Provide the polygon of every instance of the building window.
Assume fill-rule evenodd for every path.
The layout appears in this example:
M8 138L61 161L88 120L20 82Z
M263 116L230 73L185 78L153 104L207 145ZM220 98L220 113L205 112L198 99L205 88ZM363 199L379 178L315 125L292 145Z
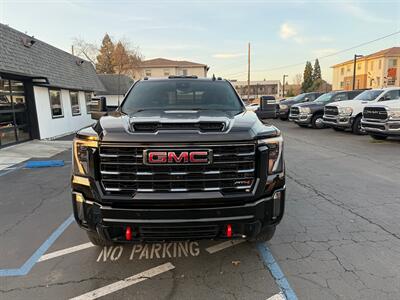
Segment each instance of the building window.
M349 64L347 67L347 70L345 71L350 72L351 71L350 66Z
M379 60L378 68L381 69L382 67L382 60Z
M341 71L341 75L344 75L344 67L342 67L340 73Z
M61 91L59 90L49 90L50 103L52 118L60 118L64 116L63 114L63 110L61 98Z
M75 91L70 91L70 96L71 106L72 116L76 116L81 114L80 110L79 99L79 92Z
M145 76L151 76L151 70L150 69L146 69L145 72Z
M373 71L374 67L374 61L371 61L370 64L370 70Z
M389 59L388 66L390 68L397 67L397 59Z
M357 70L361 70L361 63L358 63L357 66Z
M342 80L340 83L340 88L343 88L344 86L344 82Z
M380 83L381 85L380 81L380 77L376 77L376 81L377 87L380 87Z
M187 69L183 69L182 72L182 73L183 76L187 76L188 74L188 70Z
M85 96L86 110L89 115L91 112L91 105L90 105L92 97L92 93L90 92L85 92Z
M169 76L170 74L170 70L168 69L164 69L164 76Z

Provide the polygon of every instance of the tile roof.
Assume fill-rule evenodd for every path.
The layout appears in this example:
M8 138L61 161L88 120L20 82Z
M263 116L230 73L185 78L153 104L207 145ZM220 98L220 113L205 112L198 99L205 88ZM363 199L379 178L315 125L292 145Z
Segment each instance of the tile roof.
M124 95L129 89L133 83L134 81L133 79L126 75L110 74L98 74L99 78L103 84L105 88L106 92L97 93L100 95Z
M145 68L146 67L207 67L207 65L188 61L184 61L172 60L161 58L156 58L154 59L146 60L142 62L141 67Z
M377 57L399 56L400 56L400 47L392 47L367 55L357 59L357 61L361 61ZM336 64L331 67L336 67L348 64L349 63L353 63L353 59L337 64Z
M53 46L34 38L35 43L30 47L24 46L23 39L31 39L31 37L8 26L0 23L0 35L1 39L0 46L0 72L31 77L46 77L50 83L42 85L69 89L73 89L89 91L103 91L104 87L98 77L93 66L90 62L81 59ZM80 65L78 61L82 62Z

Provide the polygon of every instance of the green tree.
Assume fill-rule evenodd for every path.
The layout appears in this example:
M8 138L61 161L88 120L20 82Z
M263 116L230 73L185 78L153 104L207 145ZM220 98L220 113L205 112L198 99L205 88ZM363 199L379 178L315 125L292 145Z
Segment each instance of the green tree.
M314 64L313 73L313 80L314 82L318 80L321 80L322 78L321 74L321 70L320 66L319 61L320 60L316 59Z
M302 92L310 92L313 84L313 69L311 63L312 62L307 61L303 75Z
M113 55L115 48L115 47L111 39L107 33L106 33L102 41L102 44L97 57L96 70L98 73L109 74L114 74L115 72L115 64L113 59Z

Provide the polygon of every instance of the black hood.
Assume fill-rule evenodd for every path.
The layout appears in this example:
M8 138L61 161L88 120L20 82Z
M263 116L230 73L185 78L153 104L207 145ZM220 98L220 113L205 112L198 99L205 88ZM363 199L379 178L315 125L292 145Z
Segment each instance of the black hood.
M254 140L258 137L269 137L278 135L279 131L275 126L262 124L254 112L247 111L241 112L220 111L216 110L182 111L146 110L127 115L115 112L101 118L93 127L102 142L182 142L188 143L199 142L207 142L242 141ZM79 132L78 135L85 135L85 131L91 129L87 128ZM219 124L222 127L214 127Z
M310 108L311 112L313 113L317 111L322 110L324 109L325 103L317 102L313 101L313 102L300 103L295 105L295 107L306 107Z

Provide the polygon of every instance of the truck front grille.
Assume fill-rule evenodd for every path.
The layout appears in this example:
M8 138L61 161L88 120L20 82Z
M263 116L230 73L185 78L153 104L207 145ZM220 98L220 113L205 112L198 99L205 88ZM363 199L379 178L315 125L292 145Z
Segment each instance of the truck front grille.
M290 110L290 114L293 115L298 115L299 113L299 108L297 107L292 107Z
M102 186L105 192L112 194L133 194L137 192L190 192L211 191L234 192L249 192L254 183L255 175L255 143L238 143L237 144L199 145L181 146L163 145L139 146L128 144L101 144L100 149L100 173ZM143 163L143 152L150 149L169 149L174 150L185 149L210 149L213 153L213 158L210 164L189 165L185 164L171 165L148 165Z
M388 118L388 114L385 108L383 107L366 107L363 112L363 116L365 119L380 120L385 120Z
M338 108L335 106L325 106L324 114L326 115L337 116L338 114Z

